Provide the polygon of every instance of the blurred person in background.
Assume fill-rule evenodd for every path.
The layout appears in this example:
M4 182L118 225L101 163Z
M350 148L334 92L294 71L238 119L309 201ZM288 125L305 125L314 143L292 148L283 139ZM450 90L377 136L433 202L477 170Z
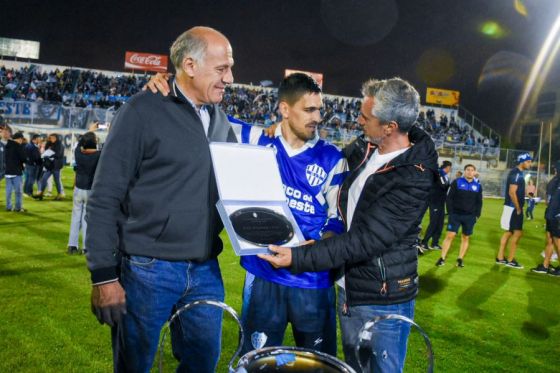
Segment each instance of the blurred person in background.
M75 175L73 198L73 206L68 244L67 252L70 256L77 253L82 254L86 252L85 246L87 226L85 218L86 207L91 190L96 169L100 154L97 148L97 140L96 135L92 132L86 132L80 139L74 153L75 167L74 165ZM79 248L79 235L81 229L82 235L82 249Z
M546 241L544 261L536 267L531 269L532 272L543 274L548 274L556 277L560 276L560 266L555 268L550 264L554 251L558 255L560 252L560 161L557 161L555 165L555 176L551 179L547 185L546 194L546 199L547 207L545 211L546 229Z
M64 156L64 149L58 135L53 133L48 136L48 140L45 146L45 150L42 155L43 161L43 173L38 194L33 197L42 200L43 198L43 194L47 187L47 182L50 176L53 176L56 187L58 193L54 200L60 200L64 199L65 195L61 179L61 169L63 168Z
M447 193L450 185L450 180L449 176L452 167L452 163L446 160L444 161L439 169L439 178L437 178L430 197L429 212L429 217L430 221L423 239L421 242L423 248L426 249L430 248L436 250L441 250L439 243L445 220L445 205ZM431 246L427 245L431 239Z
M528 153L522 153L517 158L517 166L511 169L508 175L506 183L506 192L503 211L501 221L502 228L506 230L502 236L498 252L495 260L496 264L503 264L511 268L522 269L523 267L515 258L518 243L523 233L523 208L525 200L525 186L524 171L530 169L532 162L532 156ZM505 253L506 247L509 242L509 255L506 260Z
M11 129L9 129L9 126L5 124L1 124L0 127L0 182L4 179L5 173L5 144L6 146L8 140L11 136Z
M24 136L20 131L12 136L12 138L7 141L5 148L5 156L6 200L6 210L8 211L25 212L22 203L22 182L24 165L26 158L24 149L22 144ZM15 206L12 205L12 192L15 196ZM3 130L6 132L12 131L8 127Z
M440 266L444 265L447 254L460 228L462 230L460 250L457 260L457 267L464 267L463 261L469 247L470 236L472 235L475 223L481 215L482 203L482 187L475 177L476 171L475 165L467 164L464 168L464 176L453 181L450 187L446 202L449 216L448 219L447 234L443 243L441 256L435 265Z
M42 161L40 150L42 139L40 135L35 134L31 136L31 141L24 147L26 156L25 171L24 194L29 197L33 197L33 185L37 182Z

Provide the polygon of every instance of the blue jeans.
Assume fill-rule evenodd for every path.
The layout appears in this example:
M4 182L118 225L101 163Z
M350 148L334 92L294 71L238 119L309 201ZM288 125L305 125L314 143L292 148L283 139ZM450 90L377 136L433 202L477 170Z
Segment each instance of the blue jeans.
M22 176L17 176L13 177L5 178L6 182L6 210L12 210L13 208L11 194L12 196L12 192L15 193L15 210L20 210L22 207Z
M87 224L85 220L85 213L88 199L91 193L91 190L80 189L75 186L73 196L73 205L69 235L68 246L73 246L79 249L79 234L81 229L82 237L83 249L86 250L85 244L86 240Z
M242 352L244 354L255 349L252 342L253 333L265 333L267 340L263 347L276 346L282 346L285 332L288 322L292 327L293 335L297 346L316 350L336 356L336 326L335 293L334 287L315 289L309 289L285 286L256 277L250 273L247 273L243 293L242 320L245 336Z
M414 300L403 303L388 305L362 305L349 307L347 312L343 312L343 305L346 298L344 290L339 287L338 307L342 336L343 348L346 362L357 371L361 371L358 362L355 357L355 348L358 341L358 335L360 330L365 323L377 316L392 314L397 314L413 319L415 302ZM367 372L403 372L407 348L407 341L410 331L410 325L399 320L387 320L378 322L372 331L372 354Z
M24 193L32 196L33 192L33 186L34 184L37 180L38 173L39 171L39 167L37 166L26 164L24 173L25 171Z
M39 192L44 192L46 188L48 179L52 174L53 176L57 191L59 195L63 195L64 193L63 187L61 182L60 171L61 170L54 170L50 171L46 169L43 173L39 187Z
M160 332L164 324L178 308L192 301L207 299L224 301L224 289L218 262L215 258L202 263L186 261L173 262L140 256L130 256L122 259L120 280L126 293L127 313L113 332L114 372L150 372L159 341ZM210 306L196 306L182 313L171 326L171 334L172 350L175 357L180 363L177 371L183 372L210 373L215 371L219 358L221 346L222 309Z

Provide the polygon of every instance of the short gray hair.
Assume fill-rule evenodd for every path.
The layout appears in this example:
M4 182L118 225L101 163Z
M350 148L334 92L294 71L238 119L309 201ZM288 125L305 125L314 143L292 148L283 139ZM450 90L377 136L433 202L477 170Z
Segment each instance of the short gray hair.
M378 80L372 79L365 82L362 87L362 93L364 97L371 97L375 99L374 107L371 114L377 117L383 124L394 120L399 126L399 131L407 133L415 123L418 117L420 108L420 98L418 93L414 87L409 83L401 78L396 77L385 80Z
M183 33L175 40L170 49L170 58L177 72L181 69L183 61L185 57L190 57L197 63L202 63L205 57L208 43L202 32L205 29L211 29L206 27L193 27Z

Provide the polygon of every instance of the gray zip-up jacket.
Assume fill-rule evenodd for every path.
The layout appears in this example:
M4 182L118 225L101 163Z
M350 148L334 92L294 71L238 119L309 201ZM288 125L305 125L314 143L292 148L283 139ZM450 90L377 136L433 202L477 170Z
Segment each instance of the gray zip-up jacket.
M201 121L193 107L184 97L156 95L148 92L141 92L130 99L119 111L113 122L101 154L87 207L88 234L86 240L88 266L94 284L117 279L118 254L147 256L165 260L184 260L203 261L217 256L222 251L222 243L218 235L223 228L215 206L218 196L209 147L209 141L224 141L237 142L225 113L216 105L210 106L209 111L211 119L207 138Z

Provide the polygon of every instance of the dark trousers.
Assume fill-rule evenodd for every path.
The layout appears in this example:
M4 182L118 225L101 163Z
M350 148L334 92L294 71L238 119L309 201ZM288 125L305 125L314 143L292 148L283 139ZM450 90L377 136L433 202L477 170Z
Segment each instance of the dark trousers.
M33 185L38 181L39 167L35 165L32 165L26 164L25 169L24 193L31 195L33 194Z
M422 243L427 246L431 238L432 246L439 245L439 240L441 236L444 224L445 214L445 203L435 203L437 204L430 203L429 210L430 223L427 229L424 237Z

